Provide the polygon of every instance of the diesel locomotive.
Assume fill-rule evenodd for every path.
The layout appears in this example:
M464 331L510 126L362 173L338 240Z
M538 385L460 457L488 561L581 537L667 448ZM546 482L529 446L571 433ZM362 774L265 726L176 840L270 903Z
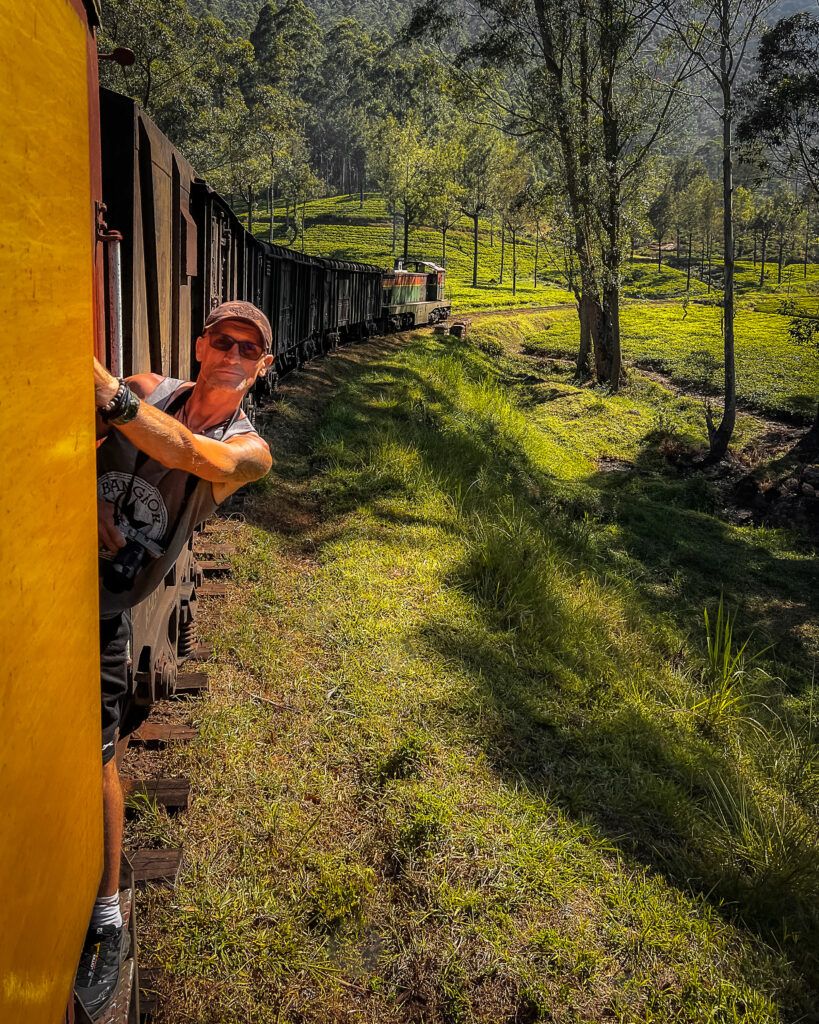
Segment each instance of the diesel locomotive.
M0 851L0 1021L52 1024L64 1020L74 973L101 871L102 827L101 805L95 446L92 352L118 376L144 372L196 378L194 343L211 308L228 298L248 299L265 311L273 327L275 370L255 394L256 402L266 401L277 378L338 345L377 333L437 322L450 316L443 268L421 261L387 270L368 264L317 258L257 240L138 106L128 99L99 88L96 43L98 0L40 0L35 13L14 0L0 0L4 21L0 86L4 243L0 247L5 335L0 373L0 419L6 448L0 471L0 541L6 584L0 627L3 657L0 703L5 732L0 749L0 791L5 825ZM191 649L200 572L189 547L157 591L134 611L131 651L134 692L142 706L174 692L178 667Z

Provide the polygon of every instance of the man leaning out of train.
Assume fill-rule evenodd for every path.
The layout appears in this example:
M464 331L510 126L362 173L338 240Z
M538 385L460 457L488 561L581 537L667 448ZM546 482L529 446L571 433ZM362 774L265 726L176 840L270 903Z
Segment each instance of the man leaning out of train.
M98 450L98 481L100 561L100 640L104 837L104 871L77 974L75 992L92 1018L100 1016L115 994L121 964L128 952L128 935L120 914L118 892L124 813L123 796L115 758L117 741L140 723L129 706L128 653L131 632L130 610L159 586L195 530L222 501L246 483L264 477L273 464L268 447L240 409L242 400L257 378L273 364L271 327L265 315L249 302L227 302L212 310L195 345L200 371L195 384L147 372L120 381L94 360L95 392L100 431L105 438Z

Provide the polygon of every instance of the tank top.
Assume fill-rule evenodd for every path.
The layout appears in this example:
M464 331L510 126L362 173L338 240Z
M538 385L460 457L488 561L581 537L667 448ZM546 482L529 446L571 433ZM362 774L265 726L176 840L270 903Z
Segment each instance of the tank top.
M133 607L152 593L175 562L194 531L216 508L211 482L197 478L184 470L170 469L140 452L119 430L113 429L97 451L98 498L116 505L115 522L123 518L164 551L160 557L146 557L130 591L113 594L100 582L100 615L108 617ZM237 435L257 433L240 409L230 422L209 428L199 433L217 440L226 440ZM165 377L144 401L164 411L189 382ZM179 405L172 414L177 420L185 405Z

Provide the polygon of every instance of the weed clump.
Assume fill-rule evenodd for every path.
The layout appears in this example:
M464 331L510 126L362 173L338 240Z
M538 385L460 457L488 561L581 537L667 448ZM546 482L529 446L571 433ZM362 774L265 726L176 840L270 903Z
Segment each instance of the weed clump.
M420 775L427 752L427 745L425 739L417 734L410 734L403 739L379 764L376 771L376 778L378 785L382 787L391 780L403 780L416 778Z
M354 923L359 920L366 900L373 887L374 873L371 868L358 863L326 856L322 857L314 856L308 866L313 879L309 884L307 895L310 921L319 928L332 931Z

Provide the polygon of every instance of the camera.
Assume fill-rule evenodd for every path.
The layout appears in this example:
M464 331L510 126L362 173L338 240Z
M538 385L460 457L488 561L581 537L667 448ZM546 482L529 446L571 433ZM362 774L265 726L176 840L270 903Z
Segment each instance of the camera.
M109 592L118 594L130 590L133 586L137 574L145 561L147 554L146 549L137 541L130 540L117 553L113 559L105 563L103 570L103 584Z
M111 593L120 594L132 589L137 575L143 566L148 557L159 557L164 553L160 547L138 530L125 523L120 523L118 528L126 539L126 543L111 560L104 563L102 570L102 579L104 587Z

